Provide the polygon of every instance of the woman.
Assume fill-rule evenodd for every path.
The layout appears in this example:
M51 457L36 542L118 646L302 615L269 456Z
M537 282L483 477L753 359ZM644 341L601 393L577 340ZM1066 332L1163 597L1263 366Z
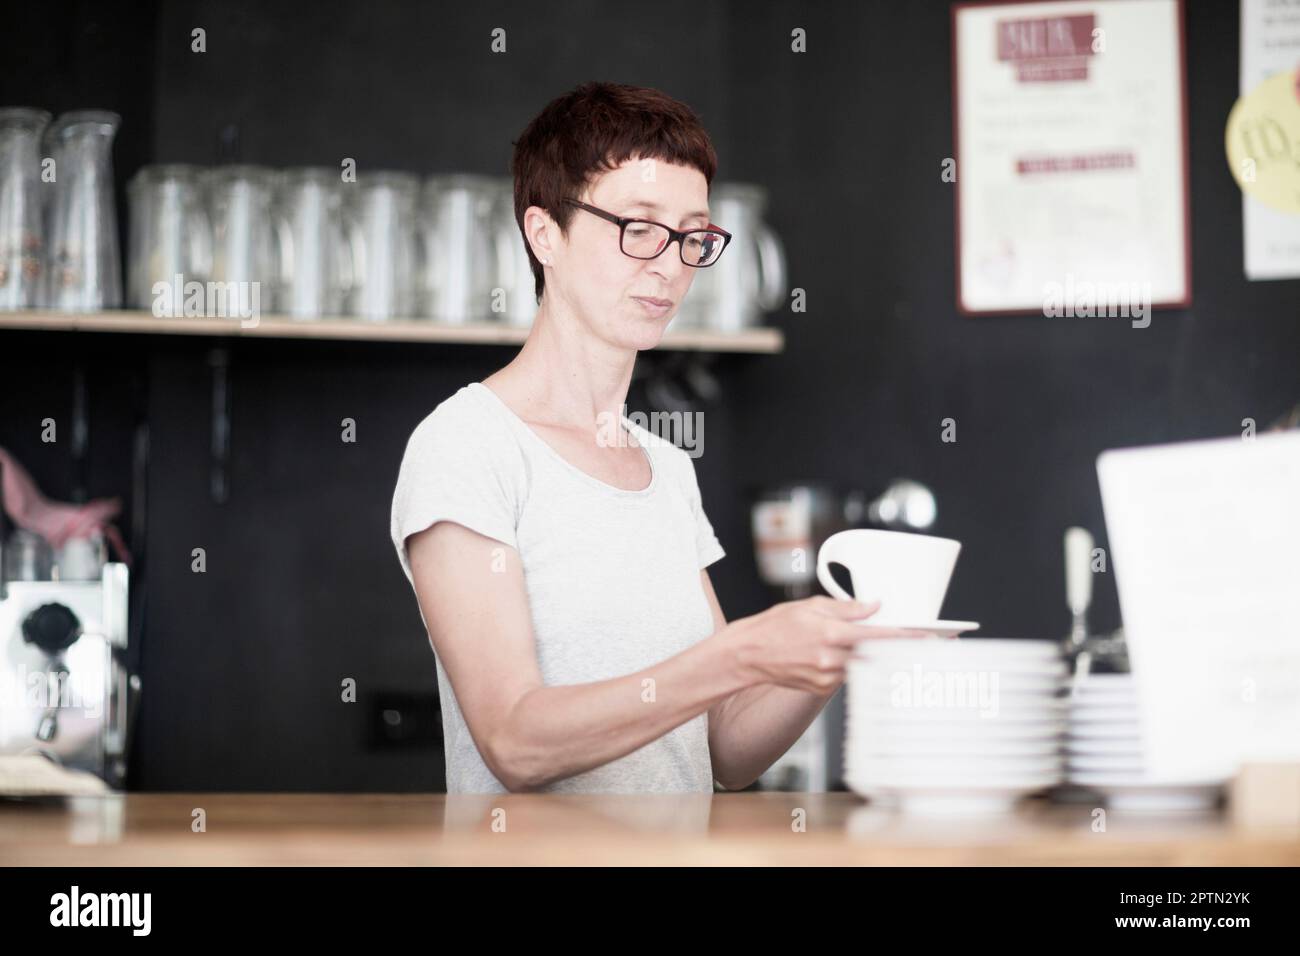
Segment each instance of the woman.
M392 536L432 642L443 709L448 792L555 791L704 791L747 787L797 740L842 682L850 647L867 632L852 620L873 614L876 606L821 597L786 603L728 625L704 568L724 555L702 506L691 457L633 424L622 412L637 352L656 346L700 269L717 260L728 237L710 224L707 199L717 160L708 137L691 109L655 90L590 82L549 104L516 141L513 162L515 210L534 273L539 307L526 343L510 364L444 400L412 433L392 501Z

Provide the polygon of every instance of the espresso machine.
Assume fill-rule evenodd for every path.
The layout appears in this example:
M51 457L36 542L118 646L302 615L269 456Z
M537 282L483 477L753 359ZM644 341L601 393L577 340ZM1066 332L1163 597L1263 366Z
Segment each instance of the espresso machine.
M934 495L924 484L900 477L874 496L858 490L842 493L825 484L811 483L786 485L761 491L753 504L751 526L759 575L778 601L800 600L820 592L816 577L817 553L825 539L847 528L870 527L922 533L932 527L937 513ZM788 791L825 791L841 788L845 694L837 692L797 742L758 779L758 789Z
M0 500L0 755L41 754L64 768L91 772L117 790L125 787L131 714L141 685L128 669L128 567L118 562L86 561L84 545L52 554L42 538L22 530L9 531Z

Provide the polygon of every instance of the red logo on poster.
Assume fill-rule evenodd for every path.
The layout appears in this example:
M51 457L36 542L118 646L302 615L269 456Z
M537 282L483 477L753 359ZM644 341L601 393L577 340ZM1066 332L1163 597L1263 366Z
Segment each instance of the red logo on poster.
M1053 82L1086 80L1088 76L1088 58L1095 55L1092 44L1096 19L1094 14L1007 21L998 21L997 26L997 54L999 61L1014 63L1017 68L1017 79L1021 82Z

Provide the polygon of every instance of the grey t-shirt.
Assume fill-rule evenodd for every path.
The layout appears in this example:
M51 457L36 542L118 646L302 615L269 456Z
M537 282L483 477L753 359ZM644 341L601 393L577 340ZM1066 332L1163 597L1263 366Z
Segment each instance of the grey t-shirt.
M622 416L623 425L647 452L654 476L642 490L622 490L592 477L561 457L486 385L473 381L439 404L412 432L401 466L392 505L391 536L407 578L414 585L405 544L407 537L447 519L515 548L522 562L540 670L545 685L567 685L602 681L646 669L689 648L713 632L713 620L698 572L725 554L703 509L691 456ZM705 712L628 755L543 788L555 792L677 792L714 790ZM506 792L477 751L440 658L434 653L444 726L448 793Z

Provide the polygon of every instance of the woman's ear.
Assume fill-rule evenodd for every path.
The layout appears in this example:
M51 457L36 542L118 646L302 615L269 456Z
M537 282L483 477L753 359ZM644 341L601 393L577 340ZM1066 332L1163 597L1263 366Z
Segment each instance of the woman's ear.
M550 263L554 252L551 239L559 233L558 226L546 210L537 206L530 206L526 212L524 220L525 234L535 257L545 265Z

